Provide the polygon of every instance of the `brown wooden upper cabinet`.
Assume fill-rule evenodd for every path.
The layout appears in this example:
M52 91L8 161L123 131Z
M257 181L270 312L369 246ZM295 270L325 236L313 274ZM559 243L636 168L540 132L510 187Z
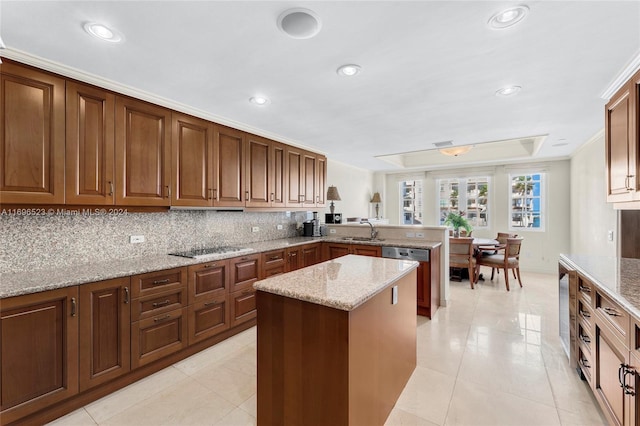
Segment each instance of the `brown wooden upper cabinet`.
M228 127L215 125L215 131L214 156L216 163L217 188L214 188L214 198L218 205L228 207L244 207L248 194L245 188L245 178L244 174L245 160L245 147L246 133Z
M210 122L186 115L173 112L172 117L172 183L173 187L171 204L177 206L198 206L205 207L214 205L214 197L216 189L215 181L216 175L214 165L214 125Z
M285 145L254 135L248 134L246 145L246 194L246 207L285 207L285 180L286 175L285 160Z
M115 95L105 90L69 81L66 85L66 175L65 179L66 203L84 205L113 205L115 201L115 174L114 163L115 145L114 130L115 108Z
M325 203L326 165L326 157L310 152L292 147L287 147L286 152L287 166L287 197L286 206L307 208L324 207Z
M55 76L5 61L0 67L0 196L3 203L47 204L64 204L65 81Z
M605 125L607 175L607 201L616 203L634 201L640 201L640 155L640 70L610 99L606 106Z
M171 111L161 107L144 102L124 97L116 97L116 117L115 121L116 131L116 205L151 206L169 206L171 197L170 133Z

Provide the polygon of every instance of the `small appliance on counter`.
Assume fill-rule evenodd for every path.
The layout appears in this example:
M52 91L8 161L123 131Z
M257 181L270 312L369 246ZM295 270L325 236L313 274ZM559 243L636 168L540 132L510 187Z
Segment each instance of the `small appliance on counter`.
M303 222L303 236L308 237L317 237L321 236L320 227L318 216L318 212L313 212L313 219Z
M325 223L328 224L340 224L342 221L342 214L340 213L329 213L325 214Z

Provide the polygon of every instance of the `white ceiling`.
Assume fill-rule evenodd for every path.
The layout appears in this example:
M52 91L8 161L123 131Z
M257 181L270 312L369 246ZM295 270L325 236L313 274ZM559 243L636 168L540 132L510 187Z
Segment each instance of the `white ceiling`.
M640 56L640 1L556 1L526 0L522 2L488 1L310 1L286 2L258 1L82 1L0 1L0 34L7 48L1 55L11 58L29 58L49 64L49 69L72 69L194 108L208 118L326 153L330 159L371 170L403 170L402 166L381 160L377 156L432 149L435 142L453 141L454 145L464 145L548 135L532 159L565 158L604 126L604 101L601 97L617 76ZM323 27L316 37L304 40L289 38L275 26L280 13L291 7L306 7L318 13ZM492 31L486 23L493 14L514 4L527 4L531 13L516 27ZM126 40L119 44L106 43L84 33L82 23L95 20L119 30ZM353 79L336 75L338 65L358 63L364 71ZM523 87L516 97L504 98L493 95L500 88L514 83ZM258 93L271 99L269 106L257 107L247 100ZM465 163L464 155L456 158L459 163L446 162L448 167ZM420 168L438 167L428 164Z

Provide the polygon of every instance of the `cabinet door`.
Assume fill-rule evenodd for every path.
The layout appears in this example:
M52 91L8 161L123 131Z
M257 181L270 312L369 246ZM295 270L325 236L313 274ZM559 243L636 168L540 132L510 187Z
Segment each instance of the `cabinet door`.
M260 255L256 254L254 255L244 256L236 258L230 259L230 291L235 292L249 288L252 288L253 283L259 279L259 261Z
M320 254L320 250L321 246L319 243L313 243L315 244L306 245L301 248L302 256L302 267L307 267L319 263L321 258Z
M286 207L302 207L304 194L303 180L304 176L304 164L303 151L292 147L286 147L286 179L287 183L286 188Z
M316 154L308 152L304 152L303 155L303 160L304 168L303 166L302 193L303 207L315 207L317 202L319 201L319 197L317 193L318 187L317 180L318 176L317 167Z
M628 364L629 351L606 325L595 322L595 355L593 360L595 364L593 369L595 374L593 382L594 393L611 425L623 425L628 414L629 406L621 381L621 366Z
M131 324L131 360L132 368L136 368L143 365L150 363L185 348L187 344L187 308L183 308L135 322Z
M230 324L230 312L227 301L227 295L221 295L218 297L214 297L209 300L201 300L189 306L188 313L188 340L190 345L213 336L229 328Z
M326 258L329 260L337 258L343 256L348 255L350 252L349 244L333 243L325 243Z
M379 246L357 245L353 244L350 248L350 253L358 255L377 257L381 257L381 249Z
M170 176L171 167L170 162L170 134L171 112L167 109L140 101L122 97L116 97L116 205L152 206L170 206Z
M317 155L317 177L316 181L317 185L316 196L316 207L325 207L326 203L326 174L327 160L325 156Z
M287 272L293 271L299 269L303 266L302 259L302 255L301 248L291 248L287 250Z
M626 84L609 102L606 106L605 125L607 174L607 201L612 202L631 201L630 182L631 168L633 164L631 150L633 138L633 98L632 85Z
M74 395L78 392L78 319L77 308L78 288L74 286L40 293L3 299L0 312L1 332L0 336L1 342L0 350L1 358L0 368L2 424L8 423Z
M272 192L270 198L272 207L286 207L287 187L287 177L286 152L285 145L274 142L272 143L273 173L273 181L271 189Z
M188 267L189 305L199 301L225 298L228 292L229 284L229 260L218 260Z
M233 327L256 317L256 291L250 288L244 290L231 293L230 298L231 315L230 326Z
M147 296L167 293L170 291L180 291L186 287L187 279L187 267L166 270L156 271L148 273L131 276L132 298L135 299Z
M126 373L130 370L130 328L131 324L130 307L129 277L82 285L79 287L80 297L80 353L80 392Z
M206 121L174 112L172 116L172 183L173 187L171 204L178 206L213 206L214 181L213 162L214 133L213 125Z
M286 249L280 249L278 250L273 250L268 252L262 253L262 277L265 278L272 275L279 273L283 273L285 271L286 259Z
M248 135L247 141L246 164L246 192L248 192L246 203L246 207L271 207L272 185L274 174L274 170L273 153L270 141L253 135Z
M92 87L68 81L66 87L66 175L65 184L67 204L106 205L113 205L115 198L114 164L115 144L114 134L115 102L115 95L105 90Z
M240 207L245 206L245 198L249 197L245 192L244 160L245 152L245 133L237 130L221 126L216 126L215 130L214 159L216 169L217 185L214 189L215 205L228 207L232 207L236 206Z
M64 204L65 110L65 80L28 68L6 62L1 65L0 82L0 197L3 203L46 204Z

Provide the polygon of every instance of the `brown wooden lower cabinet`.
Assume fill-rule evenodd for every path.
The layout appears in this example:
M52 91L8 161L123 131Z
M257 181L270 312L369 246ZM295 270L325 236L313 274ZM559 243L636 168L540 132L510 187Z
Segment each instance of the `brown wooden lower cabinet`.
M625 396L625 390L621 385L621 366L628 365L629 357L629 350L615 335L608 327L596 322L595 327L596 350L594 370L595 374L593 383L595 395L611 425L625 425L629 409L628 402Z
M131 360L132 368L136 368L157 360L165 356L181 350L185 348L187 344L187 308L185 307L132 323L131 328L132 341L131 342Z
M381 257L381 247L379 246L360 245L354 244L350 244L350 254L361 255L366 256L377 257Z
M302 267L307 267L319 263L321 260L321 245L316 243L314 244L309 244L302 246L301 250L302 258Z
M350 254L350 249L349 244L335 243L323 243L324 259L329 260L333 259Z
M419 315L425 316L431 319L439 307L440 301L440 247L430 249L429 262L420 262L417 274L417 311Z
M130 371L130 337L131 321L130 298L130 278L126 277L88 284L79 286L80 305L79 310L80 318L79 373L80 392L123 375Z
M209 300L202 300L195 303L188 307L188 343L191 345L197 342L201 341L227 330L230 326L230 314L229 306L226 295L216 298Z
M0 310L1 338L1 374L0 378L1 388L0 420L2 424L8 424L30 414L73 396L78 392L78 325L79 321L78 308L78 286L3 299Z

